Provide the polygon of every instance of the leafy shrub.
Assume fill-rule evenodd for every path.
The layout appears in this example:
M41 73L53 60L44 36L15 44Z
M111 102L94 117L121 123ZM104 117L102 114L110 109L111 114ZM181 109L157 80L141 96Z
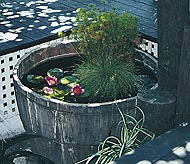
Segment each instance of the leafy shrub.
M87 59L88 61L96 60L101 56L103 61L107 56L112 56L119 57L119 60L131 61L132 56L134 52L134 49L139 42L138 26L138 22L137 18L125 12L121 14L117 14L116 10L114 9L111 11L105 11L99 10L95 7L91 5L91 10L85 9L86 8L79 9L76 19L77 26L73 31L72 29L72 34L76 40L80 41L79 49L84 55L85 63Z

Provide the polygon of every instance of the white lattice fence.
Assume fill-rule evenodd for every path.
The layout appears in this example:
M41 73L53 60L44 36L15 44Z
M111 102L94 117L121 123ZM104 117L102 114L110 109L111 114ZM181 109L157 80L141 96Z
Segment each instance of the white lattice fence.
M11 137L20 133L24 132L19 116L17 104L15 97L14 87L13 82L13 72L14 66L21 57L25 54L38 47L43 47L53 43L56 44L56 42L60 42L60 39L53 41L41 44L41 45L36 46L26 49L22 50L2 56L0 56L0 63L1 61L0 70L0 99L0 138ZM155 57L157 57L157 44L153 42L151 42L147 40L143 40L142 44L140 46L141 49L151 54ZM4 135L1 133L5 133Z
M146 52L150 54L156 58L158 58L158 44L154 42L149 41L149 40L144 39L143 38L142 43L140 46L141 49Z
M0 139L5 138L14 137L12 136L17 135L24 132L21 121L20 120L16 99L15 94L13 80L13 71L14 67L17 62L24 54L29 52L34 49L40 47L48 46L48 45L53 43L55 44L61 40L56 40L54 41L47 42L30 48L25 49L15 52L1 56L0 57L0 94Z
M14 66L19 59L24 53L23 54L19 52L16 52L2 56L0 56L0 85L0 112L0 138L6 138L11 137L15 135L24 131L20 120L18 116L18 110L16 101L15 96L13 81L13 72ZM16 120L15 118L16 116Z
M1 80L0 97L0 117L5 119L6 118L11 117L17 113L18 113L17 109L17 105L15 99L14 87L13 83L13 79L12 75L14 66L17 61L20 57L21 56L19 52L15 52L15 53L8 54L1 57L0 58L1 63L0 68L1 72L0 73Z

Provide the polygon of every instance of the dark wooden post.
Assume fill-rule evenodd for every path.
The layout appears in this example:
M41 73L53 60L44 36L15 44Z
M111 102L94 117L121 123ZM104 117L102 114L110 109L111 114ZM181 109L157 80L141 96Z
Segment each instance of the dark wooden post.
M137 105L142 108L145 114L147 120L152 120L151 125L147 125L150 129L155 130L154 132L158 135L170 129L179 123L184 119L184 117L188 116L190 122L190 58L190 54L185 50L190 50L190 30L186 30L184 33L184 26L187 24L189 11L188 10L189 5L189 0L158 0L158 54L159 60L158 85L158 89L146 92L142 94L138 94L138 98ZM183 34L189 36L184 38L186 42L183 41ZM164 127L166 128L159 128Z
M177 99L176 104L176 125L182 122L190 122L190 52L190 27L188 26L189 22L189 14L190 0L182 0L178 1L174 0L159 0L158 7L158 33L159 55L159 74L158 78L159 82L159 89L162 90L167 91L175 95Z
M163 91L167 91L176 96L177 94L177 90L179 66L182 46L183 34L184 25L187 23L188 17L188 0L158 0L158 41L159 47L158 45L159 63L159 70L158 77L159 85L159 89Z
M184 29L183 39L182 50L180 61L179 74L178 86L177 95L177 99L176 118L176 123L186 122L190 122L190 26L185 26Z

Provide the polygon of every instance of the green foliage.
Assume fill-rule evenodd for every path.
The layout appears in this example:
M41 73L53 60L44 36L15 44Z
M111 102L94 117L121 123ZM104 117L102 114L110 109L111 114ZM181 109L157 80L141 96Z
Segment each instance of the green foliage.
M81 85L86 90L90 93L90 100L99 101L106 101L113 100L116 98L124 98L128 97L136 92L138 88L138 79L135 73L135 67L133 63L133 56L135 47L139 42L138 27L138 23L137 18L127 13L117 14L116 10L110 11L102 11L98 10L95 6L91 5L91 10L83 9L79 9L76 19L77 27L72 30L72 37L78 41L79 41L79 44L73 43L74 46L80 54L82 60L82 64L78 65L75 72L78 78Z
M63 84L75 83L77 80L78 79L74 76L66 76L62 78L61 77L60 82Z
M97 153L96 153L77 163L76 164L86 161L86 164L90 164L93 160L96 164L106 164L122 156L123 155L128 153L146 142L151 140L154 139L155 135L154 134L143 127L145 119L145 117L143 112L138 106L137 108L142 114L142 118L139 120L137 120L133 117L129 115L123 114L119 108L118 106L118 109L122 118L123 119L119 122L120 130L120 137L112 136L108 136L104 141L99 144Z
M53 68L49 70L48 69L47 75L50 76L54 76L58 78L60 78L64 76L64 73L62 69L58 68Z
M101 11L91 5L91 10L83 9L85 8L79 9L76 19L77 28L72 30L72 34L76 40L80 40L80 45L79 49L84 55L85 59L91 60L95 58L99 58L99 55L108 54L114 56L119 57L128 61L131 60L131 56L132 56L134 51L134 47L139 43L138 28L138 22L137 18L127 13L117 14L115 10L111 11Z
M89 101L100 101L98 102L105 101L114 100L114 99L130 97L130 94L134 93L137 89L138 83L137 84L138 79L136 74L135 73L135 68L133 64L131 63L126 63L122 61L116 59L112 57L112 59L108 58L104 57L106 58L104 60L98 59L98 62L92 63L94 62L84 62L77 67L76 72L80 80L80 83L83 88L90 93L88 99L89 97Z
M44 78L42 76L38 75L28 75L27 77L27 81L34 84L40 84L44 82Z
M0 151L0 163L3 164L15 164L13 160L19 157L35 158L39 163L40 164L54 164L54 162L45 157L34 153L28 150L23 150L20 148L19 148L15 150L10 150L14 145L26 140L33 138L36 138L40 136L32 135L27 135L29 136L24 135L17 138L13 139L9 141L2 141L1 146L2 144L2 147Z

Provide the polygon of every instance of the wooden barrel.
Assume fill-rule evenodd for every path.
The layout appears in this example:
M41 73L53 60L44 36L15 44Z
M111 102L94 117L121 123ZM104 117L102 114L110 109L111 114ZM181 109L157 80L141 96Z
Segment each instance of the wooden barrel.
M117 108L115 102L95 103L90 104L68 103L53 99L48 99L34 92L23 84L20 79L33 67L34 67L40 63L55 58L63 58L68 59L75 55L75 51L71 44L59 44L45 48L36 50L22 57L16 65L14 71L14 82L19 112L22 122L27 133L32 134L40 135L46 138L47 141L44 145L45 140L39 141L41 143L36 143L37 148L41 144L46 147L41 151L47 150L46 154L50 159L54 159L56 164L71 164L83 158L94 151L99 142L105 139L109 134L117 134L117 126L121 118ZM123 112L135 116L136 112L135 108L136 102L136 97L126 99L118 100L118 105ZM60 148L57 154L60 157L51 157L53 150L59 149L54 145L59 145Z

